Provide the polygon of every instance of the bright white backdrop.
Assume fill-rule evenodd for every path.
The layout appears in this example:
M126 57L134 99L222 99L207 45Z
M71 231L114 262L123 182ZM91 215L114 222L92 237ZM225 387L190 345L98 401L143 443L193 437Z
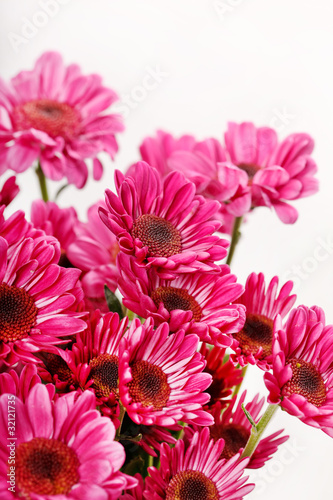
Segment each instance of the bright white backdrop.
M257 210L243 229L243 237L234 259L233 270L243 282L251 271L263 271L270 279L275 273L284 278L297 278L298 304L319 305L325 309L328 321L333 322L332 297L333 253L333 198L332 194L333 176L333 103L332 99L333 79L332 64L333 42L332 24L333 6L328 0L307 1L301 0L270 2L263 0L170 0L166 2L159 0L97 0L2 0L0 6L0 43L1 76L6 80L22 69L29 69L44 50L59 50L67 63L78 62L86 73L96 72L103 76L105 84L115 89L122 97L117 109L126 115L126 131L120 138L121 150L114 164L104 158L106 172L101 182L90 181L85 189L78 193L73 187L64 192L60 200L62 206L75 205L82 217L87 207L103 196L104 188L112 186L113 168L123 169L138 157L137 148L143 138L160 127L175 134L192 133L199 138L214 136L220 138L228 120L252 120L258 125L271 125L277 128L281 137L295 131L309 132L316 140L315 157L319 166L320 194L295 204L301 214L298 221L292 228L284 225L266 209ZM272 430L284 427L291 436L290 440L265 468L252 474L257 483L257 488L248 498L255 500L302 499L331 499L332 441L324 433L306 426L287 414L280 412L271 425ZM13 204L12 209L28 208L32 198L38 196L37 185L31 171L20 176L21 196ZM261 373L254 367L247 376L246 384L251 395L258 391L266 395Z

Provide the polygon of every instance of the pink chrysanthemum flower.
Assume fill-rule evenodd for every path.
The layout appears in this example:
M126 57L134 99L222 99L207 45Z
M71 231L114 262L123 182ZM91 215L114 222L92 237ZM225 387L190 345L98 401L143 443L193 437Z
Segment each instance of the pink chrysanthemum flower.
M35 239L27 238L19 245L8 260L8 242L0 236L0 294L1 298L0 331L0 358L7 364L11 365L20 360L34 362L39 361L34 356L35 352L45 349L49 351L54 345L64 343L64 338L86 329L86 323L79 318L83 314L76 311L83 297L82 288L78 285L79 269L63 269L57 265L60 255L60 251L57 240L46 242L45 236Z
M24 403L13 395L3 394L0 399L0 420L7 423L10 401L15 400L16 423L15 430L15 473L14 490L9 490L7 480L11 469L8 463L8 445L10 436L3 432L0 442L1 459L0 476L0 490L2 499L7 500L22 498L45 500L52 498L79 500L86 498L102 498L108 500L118 500L123 489L136 485L138 481L118 471L125 461L125 453L121 444L114 441L115 431L112 422L95 411L95 397L90 391L77 398L76 392L66 395L53 402L45 386L36 383Z
M19 186L16 183L16 178L17 177L13 176L6 180L0 192L0 205L3 205L8 206L13 200L16 197L20 190Z
M214 417L214 424L209 427L210 436L215 442L220 439L224 440L224 447L220 457L229 460L237 454L241 454L246 445L251 433L251 424L243 411L242 406L246 398L246 391L243 391L237 402L237 396L233 397L226 408L222 411L222 407L219 402L211 411ZM250 459L246 467L254 469L263 467L267 460L271 459L273 454L277 452L278 446L287 441L290 436L281 436L283 430L279 430L272 434L261 440ZM259 393L251 401L245 405L246 410L250 413L254 421L259 421L261 417L260 413L265 403L265 398L259 399ZM186 439L191 440L194 433L198 428L194 426L185 428Z
M95 74L83 76L78 65L65 66L60 54L53 52L46 52L37 61L33 70L23 71L11 80L10 85L0 80L0 109L1 113L0 146L0 154L3 159L3 165L19 173L29 169L38 159L46 177L56 181L66 176L69 182L81 189L87 181L88 171L85 160L89 158L93 159L93 174L95 179L99 180L104 170L96 155L104 150L113 158L118 148L114 134L123 130L122 120L116 114L102 114L117 98L116 92L101 85L101 77Z
M88 211L88 222L77 225L75 229L76 234L75 239L69 247L67 254L69 259L73 265L83 271L83 275L81 281L85 296L86 307L90 310L94 310L98 307L103 313L108 311L104 290L105 284L112 292L116 291L119 272L116 263L116 258L119 251L119 246L116 238L100 219L98 212L100 206L107 208L102 200L90 207Z
M243 366L248 363L253 364L257 364L259 368L266 370L270 368L271 364L273 333L273 324L275 319L278 314L283 318L287 315L295 303L296 295L291 295L293 285L292 281L285 282L278 294L278 276L273 277L265 291L265 279L263 274L250 273L245 286L245 293L236 301L246 306L246 319L245 324L241 331L233 335L233 343L232 348L235 352L232 358Z
M220 227L220 222L213 220L219 206L218 202L212 200L206 201L202 196L195 196L195 187L193 183L186 181L182 174L175 172L170 173L161 184L159 173L147 164L143 162L136 163L135 178L129 177L125 178L121 172L116 171L116 184L118 196L107 189L106 196L107 211L101 207L100 212L102 220L117 237L121 251L136 257L138 263L149 267L154 266L162 277L166 279L174 278L174 273L217 270L214 260L220 260L226 256L228 243L212 234Z
M231 122L225 135L226 148L230 161L220 168L229 171L232 165L237 167L239 179L246 177L249 191L244 197L244 189L239 190L233 201L241 204L240 208L244 215L250 207L267 206L273 208L283 223L293 223L297 220L298 214L297 210L286 202L316 193L318 189L318 183L314 176L317 170L316 164L310 156L314 147L314 142L310 136L302 133L289 135L279 146L275 130L266 127L256 128L253 123L247 122L239 124ZM236 199L242 197L242 201Z
M229 347L232 341L229 334L236 332L244 325L245 315L245 306L229 304L237 299L243 291L243 287L236 282L236 277L230 273L229 267L225 265L220 266L219 273L203 273L199 272L178 274L174 280L167 280L161 279L154 269L148 271L144 268L137 265L133 258L125 254L119 254L118 265L120 272L119 288L123 296L123 303L129 309L144 318L152 317L156 325L168 322L172 332L182 328L188 333L196 333L202 341Z
M61 248L61 255L59 263L62 267L72 267L70 262L68 260L66 253L69 246L75 239L75 227L78 223L77 213L73 207L65 208L60 208L55 202L45 202L41 200L36 200L32 203L31 212L31 221L35 228L40 228L47 234L55 237L59 241Z
M221 500L240 500L254 489L254 484L243 485L249 477L242 476L249 459L239 460L239 454L228 461L220 459L224 444L222 439L215 442L210 438L208 428L204 428L201 432L196 432L189 446L185 448L184 441L180 439L172 449L167 445L162 445L161 452L161 465L158 471L155 467L150 467L148 470L151 477L147 477L145 482L146 486L143 497L148 500L171 500L175 499L184 500L190 499Z
M226 353L226 349L218 347L209 348L204 342L200 349L200 353L204 356L207 364L204 370L212 376L212 383L205 391L212 397L206 406L211 407L217 403L224 407L227 404L229 396L231 396L233 388L241 383L243 379L241 369L237 368Z
M180 420L184 422L195 422L199 425L210 425L212 421L212 416L202 410L202 406L209 400L209 395L202 392L209 386L212 377L207 373L202 373L205 363L202 356L196 351L199 339L196 335L188 335L182 330L170 335L168 324L164 323L155 330L153 321L150 317L142 326L139 320L133 320L129 330L120 345L119 356L119 393L121 401L131 419L137 424L150 425L159 425L166 427L176 424Z
M320 429L333 438L333 325L325 325L325 316L323 310L318 307L308 308L303 305L291 311L286 325L282 327L281 317L277 318L274 327L275 332L273 346L273 373L265 373L264 379L266 386L270 392L268 401L273 404L280 404L282 408L307 424Z

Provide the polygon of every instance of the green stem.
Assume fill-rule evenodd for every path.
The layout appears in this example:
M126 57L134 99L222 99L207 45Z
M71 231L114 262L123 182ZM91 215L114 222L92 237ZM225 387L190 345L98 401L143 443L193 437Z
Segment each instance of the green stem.
M40 163L38 163L38 165L36 169L36 173L38 178L41 192L43 201L47 202L49 199L47 188L45 175L44 174L41 168Z
M236 386L235 387L233 392L232 397L236 396L238 394L245 377L248 367L248 365L247 365L242 368L242 381Z
M240 227L242 222L243 217L236 217L234 223L231 242L229 249L229 251L226 263L230 266L235 250L236 247L241 235L240 231Z
M247 457L251 457L259 443L262 436L268 424L275 413L279 407L279 405L275 405L269 404L265 412L256 426L252 426L251 434L249 439L243 452L241 458Z
M119 403L119 407L120 411L119 418L120 424L116 432L115 440L119 441L121 437L121 430L122 424L125 414L126 410L125 409L121 403Z

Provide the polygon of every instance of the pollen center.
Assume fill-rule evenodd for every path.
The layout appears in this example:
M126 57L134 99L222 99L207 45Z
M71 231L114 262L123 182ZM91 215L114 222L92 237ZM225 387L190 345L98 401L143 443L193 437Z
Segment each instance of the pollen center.
M157 216L150 214L144 214L136 219L133 225L132 236L139 239L143 245L148 247L148 257L168 257L180 253L182 249L180 232L175 228L171 222Z
M166 500L218 500L219 496L217 488L214 482L203 473L195 470L179 471L171 480L168 485L166 491Z
M179 309L185 311L192 311L194 321L198 322L201 318L202 314L201 308L195 299L189 294L187 290L170 287L159 287L151 293L151 297L157 308L162 301L165 308L170 312Z
M240 449L245 447L248 440L250 436L250 431L243 426L238 424L230 424L226 425L215 425L210 428L210 433L212 438L216 441L222 437L225 441L225 445L220 458L224 458L228 460L238 453Z
M35 324L37 314L38 310L32 297L23 289L8 285L5 283L0 284L0 341L7 342L19 340L29 335L31 329Z
M90 378L94 380L93 389L94 387L97 397L109 397L111 393L117 394L118 388L118 368L119 360L117 356L105 353L98 356L92 359L89 364L91 371Z
M291 366L293 374L291 379L285 384L282 390L283 396L289 396L293 394L298 394L304 396L307 400L310 403L317 407L319 407L323 405L326 399L326 390L324 381L321 375L313 364L299 359L294 358L288 361Z
M249 179L248 184L251 185L253 180L253 178L255 175L260 169L260 167L256 165L252 164L239 164L238 167L239 168L247 173Z
M79 112L68 104L46 99L41 99L24 103L16 107L13 112L14 125L17 130L26 130L32 128L40 130L46 133L53 138L60 136L66 139L71 139L79 135L81 118Z
M30 492L39 495L66 495L79 480L78 468L80 464L75 451L64 443L55 439L50 439L38 437L28 442L22 443L17 447L16 462L16 473L17 485L20 491L20 495L26 498L30 498Z
M135 361L131 367L133 379L128 385L131 398L135 402L140 402L144 407L153 406L155 410L161 410L167 404L171 390L167 381L167 375L163 372L161 368L146 361Z
M246 355L256 354L259 348L262 347L263 351L260 357L262 359L268 356L272 353L273 325L273 321L265 316L248 313L246 317L245 325L241 331L232 336L238 341L243 354Z

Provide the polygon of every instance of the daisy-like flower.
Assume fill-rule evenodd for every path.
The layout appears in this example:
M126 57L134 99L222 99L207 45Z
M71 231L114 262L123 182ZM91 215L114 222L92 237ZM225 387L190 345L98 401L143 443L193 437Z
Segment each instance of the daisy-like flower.
M224 447L220 457L229 460L237 454L241 454L246 445L251 433L251 424L243 411L242 406L246 398L246 391L243 391L237 402L237 396L233 397L227 407L221 412L222 406L219 402L211 411L214 417L214 424L209 427L210 436L215 442L220 439L224 439ZM272 458L272 456L277 450L279 446L288 440L289 436L281 436L283 430L279 430L272 434L261 440L250 459L246 467L254 469L263 467L266 461ZM260 413L265 403L265 398L259 399L259 393L251 401L245 405L246 410L250 413L254 421L259 421L261 417ZM186 439L191 440L197 427L195 426L185 428Z
M233 343L232 348L236 354L231 357L243 366L248 363L253 364L257 364L259 368L265 370L269 369L271 365L273 333L273 324L275 319L278 314L283 318L287 315L295 303L296 295L291 295L293 285L292 281L285 282L278 294L278 277L274 276L265 290L265 279L263 274L251 273L247 280L244 293L236 302L246 306L246 319L244 327L237 333L233 334Z
M264 378L266 386L270 392L268 401L273 404L280 404L282 408L305 423L322 430L331 437L333 437L333 325L325 325L325 316L323 310L318 307L308 308L304 306L299 306L290 313L286 325L282 327L281 317L277 317L274 325L273 358L273 373L265 373Z
M169 445L163 444L161 450L161 465L158 471L154 466L148 469L150 476L145 479L146 488L144 492L144 498L148 500L186 500L190 499L221 500L240 500L254 489L254 484L244 484L249 477L242 475L249 459L239 460L239 454L227 461L220 459L224 444L222 438L216 442L210 438L208 428L204 428L201 432L196 432L189 446L185 448L184 440L178 440L174 448L170 449Z
M205 273L199 272L178 274L174 280L167 280L161 279L154 269L148 270L137 265L135 259L125 254L119 254L118 265L120 271L119 288L124 298L123 302L125 306L143 318L152 317L157 325L167 321L172 332L182 328L188 333L195 333L204 341L224 346L230 346L231 342L230 334L238 331L244 325L245 315L245 306L229 304L237 299L243 291L243 287L236 282L236 277L230 273L229 267L225 265L221 266L218 273Z
M131 177L124 178L123 174L117 170L115 178L118 196L107 189L106 196L107 211L101 207L100 212L102 220L117 237L121 251L130 255L135 255L138 263L149 267L155 266L161 277L167 279L174 278L174 272L212 271L218 269L213 261L220 260L226 256L228 243L212 234L220 227L221 223L213 219L219 207L219 202L211 200L207 201L202 196L195 196L195 184L188 182L179 172L172 172L161 182L158 172L147 164L143 162L138 162L135 168L135 178Z
M209 386L212 377L207 373L202 373L205 363L200 353L196 352L199 339L196 335L188 335L182 330L170 335L168 324L164 323L155 330L153 321L150 317L142 326L139 320L133 321L128 332L121 342L119 352L119 393L121 402L131 419L137 424L169 426L175 424L180 420L184 422L195 422L199 425L210 425L213 420L210 414L202 410L202 406L209 400L209 395L202 392Z
M45 386L37 383L32 389L24 402L10 394L3 394L0 399L0 419L3 425L3 429L7 428L8 408L15 405L16 420L15 431L15 468L15 478L11 490L6 480L11 480L8 455L10 436L3 432L0 439L0 486L1 498L8 500L19 498L46 500L54 497L64 500L68 499L101 498L108 500L117 500L123 489L136 485L138 481L118 471L125 461L125 453L121 444L114 441L115 429L111 421L95 411L95 397L89 391L77 398L77 392L65 395L53 402Z
M56 181L66 177L69 183L75 184L77 188L82 188L86 182L88 174L86 159L93 158L93 174L95 179L99 180L104 170L96 155L104 150L113 158L118 149L115 134L123 130L122 120L116 114L102 114L117 98L116 92L101 85L101 77L95 74L83 76L78 65L73 64L65 67L61 55L55 52L46 52L37 61L33 70L23 71L11 80L10 85L0 80L0 154L4 165L18 173L25 171L38 160L46 177Z
M57 265L60 255L60 249L57 241L45 242L45 236L40 238L27 238L20 244L16 248L12 255L8 259L8 242L0 236L0 295L1 299L0 324L0 357L7 365L14 365L18 360L38 362L33 353L44 349L49 350L55 345L67 342L63 339L86 329L86 323L80 318L83 313L78 312L78 307L82 300L83 293L78 281L80 271L76 269L64 269Z
M0 205L3 205L8 206L13 200L16 197L20 190L19 186L16 183L16 178L17 177L13 176L6 180L0 192Z
M206 406L211 407L217 403L224 407L228 402L227 398L232 394L232 389L241 383L243 379L241 369L236 367L227 354L225 348L215 347L209 348L204 342L200 349L200 353L204 356L207 364L204 371L208 373L213 377L211 385L207 388L206 392L212 397Z
M83 275L81 281L85 296L86 307L90 310L94 310L98 307L103 313L108 311L104 290L105 284L112 292L116 291L119 274L116 264L116 258L119 251L119 246L116 238L100 219L98 212L100 206L106 208L105 202L99 201L88 209L88 222L76 225L75 230L75 239L68 248L67 255L72 264L83 271Z
M221 165L220 169L230 170L231 165L238 168L233 172L238 174L241 188L236 194L233 201L241 204L244 214L250 207L265 206L273 208L283 223L293 223L297 220L298 214L297 210L286 202L316 193L318 189L318 183L314 176L317 170L316 164L310 156L314 147L314 142L310 136L303 133L293 134L286 138L282 143L278 144L276 132L272 128L264 127L256 128L253 123L247 122L239 124L231 122L225 135L225 140L229 161L225 165ZM247 180L248 194L241 178L244 179L244 174ZM242 203L236 200L242 198Z
M31 220L35 228L40 228L47 234L55 237L59 241L61 248L61 255L59 263L62 267L72 267L70 262L68 260L66 253L69 246L75 239L75 227L78 223L77 213L73 207L65 208L60 208L55 202L45 202L41 200L36 200L32 203L31 212Z

